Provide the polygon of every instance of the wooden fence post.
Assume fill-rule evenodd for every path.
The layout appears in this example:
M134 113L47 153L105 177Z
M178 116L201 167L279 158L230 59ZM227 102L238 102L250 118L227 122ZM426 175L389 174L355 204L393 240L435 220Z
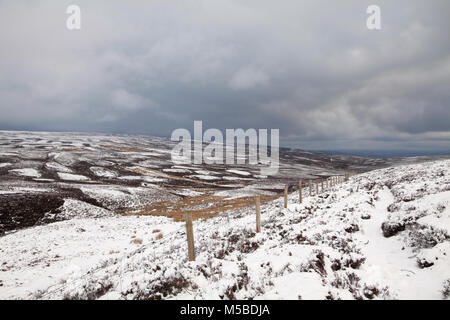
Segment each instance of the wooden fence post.
M302 196L303 198L302 193L302 180L299 180L299 202L301 205L302 201Z
M312 196L312 181L310 178L309 183L309 196Z
M319 183L320 182L316 181L316 195L320 194L319 193Z
M195 253L194 240L193 227L192 220L192 216L191 212L186 211L185 213L186 229L187 236L188 248L189 261L195 261Z
M285 185L284 192L284 208L287 208L287 199L288 189L288 185Z
M324 190L324 180L322 177L321 182L321 191L323 194Z
M328 192L329 189L329 177L327 177L326 180L326 188Z
M256 204L256 231L258 234L261 230L260 221L260 196L256 196L255 198Z

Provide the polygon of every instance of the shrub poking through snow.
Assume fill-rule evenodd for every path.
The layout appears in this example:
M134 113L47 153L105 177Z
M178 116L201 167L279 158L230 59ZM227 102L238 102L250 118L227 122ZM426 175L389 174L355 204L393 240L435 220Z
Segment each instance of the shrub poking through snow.
M348 233L354 233L358 231L359 231L359 226L355 224L351 224L351 225L345 228L345 231Z
M238 291L246 288L250 280L248 274L248 267L243 263L242 262L239 266L240 272L236 277L235 279L235 283L232 285L227 287L227 288L224 293L221 297L223 298L225 297L229 300L236 300L236 295L235 295Z
M242 253L250 253L256 250L259 246L258 242L251 238L255 237L255 233L251 231L244 229L238 233L234 233L230 232L228 237L228 241L222 244L221 248L215 251L215 258L221 259L235 251Z
M303 272L308 272L311 270L313 270L322 276L326 276L327 273L325 267L325 263L324 254L321 250L317 250L313 252L313 256L308 262L306 265L302 266L300 270Z
M131 243L135 244L140 245L143 243L143 240L139 238L134 238L136 239L131 240Z
M450 279L449 279L445 281L444 284L442 292L444 298L446 299L450 299Z
M430 261L425 258L418 258L417 261L418 265L421 269L428 268L434 265L434 262Z
M77 289L78 290L70 291L66 292L63 297L64 300L94 300L99 298L106 294L106 293L113 288L113 284L110 280L106 279L102 279L101 281L93 281L91 280L86 282L82 287Z
M431 248L444 241L449 239L448 235L445 231L437 229L437 230L429 226L425 226L415 223L408 226L409 234L409 245L418 248Z
M391 222L387 221L382 223L381 228L383 232L384 237L391 237L395 235L400 232L405 230L405 224L401 222Z
M140 289L134 294L134 298L138 300L160 300L168 297L173 296L179 293L184 289L192 285L184 276L179 273L174 275L167 278L162 277L154 280L150 283L148 283L146 289Z

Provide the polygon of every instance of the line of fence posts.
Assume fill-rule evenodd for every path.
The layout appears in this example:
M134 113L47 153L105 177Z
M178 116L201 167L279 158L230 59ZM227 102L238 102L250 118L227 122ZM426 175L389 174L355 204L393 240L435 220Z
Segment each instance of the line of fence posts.
M284 192L284 208L287 208L287 199L288 189L288 185L285 185Z
M302 193L302 181L300 178L299 183L299 202L301 205L302 201L302 196L303 198Z
M261 230L261 226L260 211L260 196L256 196L255 198L256 206L256 231L258 234Z
M186 232L187 236L188 249L188 253L189 261L195 261L195 256L194 235L192 219L192 213L188 211L185 211ZM315 182L316 186L316 195L320 194L319 193L319 182L321 185L321 191L324 192L324 187L326 183L326 189L328 190L341 182L348 181L350 177L354 176L353 172L344 174L346 175L342 176L334 176L326 178L325 182L323 178ZM261 199L260 195L255 197L256 215L256 232L259 233L261 232L261 216L260 209ZM299 203L301 204L303 201L303 192L302 194L303 181L301 178L299 181ZM284 193L284 208L287 208L287 203L288 190L289 186L285 184ZM312 180L309 178L309 195L312 196L313 184Z
M185 215L186 228L188 247L188 251L189 261L195 261L195 253L194 240L193 227L192 220L192 216L191 212L187 211L186 210Z

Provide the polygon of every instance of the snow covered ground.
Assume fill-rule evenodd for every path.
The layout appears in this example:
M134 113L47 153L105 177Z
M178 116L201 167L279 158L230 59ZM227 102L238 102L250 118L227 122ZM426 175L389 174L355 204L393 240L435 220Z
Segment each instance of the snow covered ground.
M195 242L197 257L195 262L187 262L185 225L164 217L144 216L117 217L102 211L90 216L86 206L78 218L75 211L65 210L68 220L21 230L0 237L0 298L13 299L268 299L449 299L450 290L450 161L445 160L382 169L355 176L348 181L316 196L308 197L305 188L303 204L298 204L298 192L290 193L288 208L284 210L281 198L261 206L262 232L255 235L255 208L249 208L208 219L194 221Z

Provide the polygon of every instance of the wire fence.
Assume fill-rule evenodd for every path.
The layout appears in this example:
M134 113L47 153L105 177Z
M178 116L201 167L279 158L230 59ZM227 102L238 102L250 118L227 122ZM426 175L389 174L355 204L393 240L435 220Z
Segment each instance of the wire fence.
M82 280L89 280L98 273L112 264L116 265L120 263L119 272L119 286L122 293L122 276L123 262L128 258L144 251L154 245L154 243L148 243L142 245L135 250L126 252L119 257L113 258L113 261L105 261L95 268L88 270L86 274L69 281L48 286L45 290L40 290L34 294L34 298L41 299L46 299L50 298L55 294L64 292L70 286ZM335 186L348 180L357 173L351 172L343 175L329 177L322 179L309 180L305 185L303 180L299 180L298 188L299 196L299 203L302 203L305 196L305 188L309 196L317 196L321 193L332 190ZM193 231L189 232L189 227L187 224L186 236L187 234L187 255L191 261L195 261L195 254L194 235ZM260 217L260 205L258 202L260 196L255 196L256 220L256 232L261 232ZM286 185L284 189L284 208L287 208L288 204L288 196L291 185ZM190 213L187 210L185 220L189 223L189 218ZM181 230L175 230L171 233L176 233Z

